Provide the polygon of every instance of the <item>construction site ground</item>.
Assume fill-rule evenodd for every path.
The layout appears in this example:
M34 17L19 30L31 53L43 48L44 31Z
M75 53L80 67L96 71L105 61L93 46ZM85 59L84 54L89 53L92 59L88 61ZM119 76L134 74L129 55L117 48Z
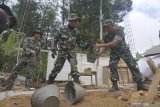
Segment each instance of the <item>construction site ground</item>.
M141 91L136 91L133 86L131 89L129 89L121 87L119 91L115 92L108 92L108 87L104 87L98 86L99 87L91 86L85 86L84 88L87 90L83 98L78 102L73 105L70 105L65 102L63 94L64 87L62 87L60 88L61 92L59 100L59 107L160 107L160 92L159 92L154 100L154 103L151 105L147 105L149 104L145 103L145 99L147 95L147 92ZM32 107L30 102L32 94L25 94L27 95L22 95L9 97L9 96L4 99L0 101L0 107ZM14 86L13 91L16 90L24 90L24 86Z
M64 97L64 92L63 94L64 89L64 85L62 84L58 84L60 88L60 90L59 107L160 107L160 90L157 94L157 95L154 100L154 103L150 105L149 104L145 102L147 94L147 92L143 91L136 91L136 86L134 83L130 85L130 84L127 83L132 83L132 77L129 71L127 69L128 75L125 71L125 68L121 68L119 72L120 72L120 80L119 84L120 90L116 92L109 92L108 90L111 85L110 81L109 80L109 73L107 72L104 72L105 80L103 80L105 86L94 86L90 85L86 86L84 85L83 87L87 90L84 96L80 101L75 103L74 105L70 105L65 102ZM32 94L28 94L24 95L14 96L9 96L2 100L0 100L0 107L32 107L31 104L31 98ZM14 85L13 90L11 91L18 90L23 90L25 89L23 85ZM41 88L37 86L36 89ZM105 66L106 71L107 71L106 67Z

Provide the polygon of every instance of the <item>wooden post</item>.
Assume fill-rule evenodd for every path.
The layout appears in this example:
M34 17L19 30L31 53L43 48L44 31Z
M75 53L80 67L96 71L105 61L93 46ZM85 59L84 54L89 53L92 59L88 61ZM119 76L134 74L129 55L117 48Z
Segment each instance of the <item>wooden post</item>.
M158 67L156 71L153 79L149 88L149 89L146 100L150 105L153 101L158 92L157 86L158 86L160 79L160 65L158 65Z
M151 57L147 58L147 63L149 66L153 74L155 74L157 68L155 64L151 58L149 58Z
M2 3L3 5L5 0L3 0Z
M41 50L41 52L48 53L49 53L50 50ZM24 50L21 48L16 48L16 50L20 51Z
M100 0L100 40L102 40L102 35L103 31L102 26L102 18L103 20L102 11L102 0Z

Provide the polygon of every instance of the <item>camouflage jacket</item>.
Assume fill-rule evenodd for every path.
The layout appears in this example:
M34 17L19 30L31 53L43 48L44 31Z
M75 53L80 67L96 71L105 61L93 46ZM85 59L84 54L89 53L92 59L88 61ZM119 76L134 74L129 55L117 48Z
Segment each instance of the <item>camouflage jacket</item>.
M41 47L41 43L38 41L33 38L35 37L29 37L25 39L23 43L23 49L27 49L28 50L24 50L22 54L22 58L23 56L27 57L25 56L31 56L31 51L35 51L37 60L39 61L40 59Z
M65 26L65 27L61 29L59 34L58 35L54 37L53 44L53 45L52 49L56 49L57 51L57 48L59 52L58 52L60 56L65 57L69 56L67 55L76 56L76 48L77 46L83 49L87 46L82 42L80 32L77 28L71 29L70 30L69 26ZM57 47L58 45L58 49Z
M110 50L110 54L113 54L111 55L116 54L114 55L126 54L131 51L129 49L129 48L126 43L125 40L125 36L123 30L121 28L115 27L117 28L114 28L113 32L110 34L108 34L107 30L103 35L103 41L106 43L112 42L114 39L120 40L120 44L119 42L118 46L114 47L113 46Z

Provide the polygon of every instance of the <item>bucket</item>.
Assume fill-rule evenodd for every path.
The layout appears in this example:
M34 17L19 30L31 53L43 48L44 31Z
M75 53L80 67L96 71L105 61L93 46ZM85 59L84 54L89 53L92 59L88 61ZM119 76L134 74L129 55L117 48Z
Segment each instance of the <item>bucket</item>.
M80 86L80 85L74 82L70 81L66 84L64 91L64 99L66 102L66 103L70 104L74 104L76 102L80 101L83 97L85 93L85 92L84 88Z
M95 53L87 53L87 62L94 63L95 63L97 57Z
M46 86L45 86L41 88L33 93L31 99L31 103L32 107L58 107L59 105L59 96L60 92L59 88L55 85L48 85Z

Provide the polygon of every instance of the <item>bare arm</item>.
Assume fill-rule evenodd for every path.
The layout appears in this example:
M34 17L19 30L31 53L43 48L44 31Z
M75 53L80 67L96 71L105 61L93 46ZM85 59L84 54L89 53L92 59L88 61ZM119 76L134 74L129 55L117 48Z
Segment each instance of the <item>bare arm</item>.
M104 47L105 48L109 48L116 47L119 43L121 41L117 40L113 40L112 42L100 44L96 44L96 47L99 48Z
M101 47L99 53L98 54L100 55L104 53L106 49L107 48Z

